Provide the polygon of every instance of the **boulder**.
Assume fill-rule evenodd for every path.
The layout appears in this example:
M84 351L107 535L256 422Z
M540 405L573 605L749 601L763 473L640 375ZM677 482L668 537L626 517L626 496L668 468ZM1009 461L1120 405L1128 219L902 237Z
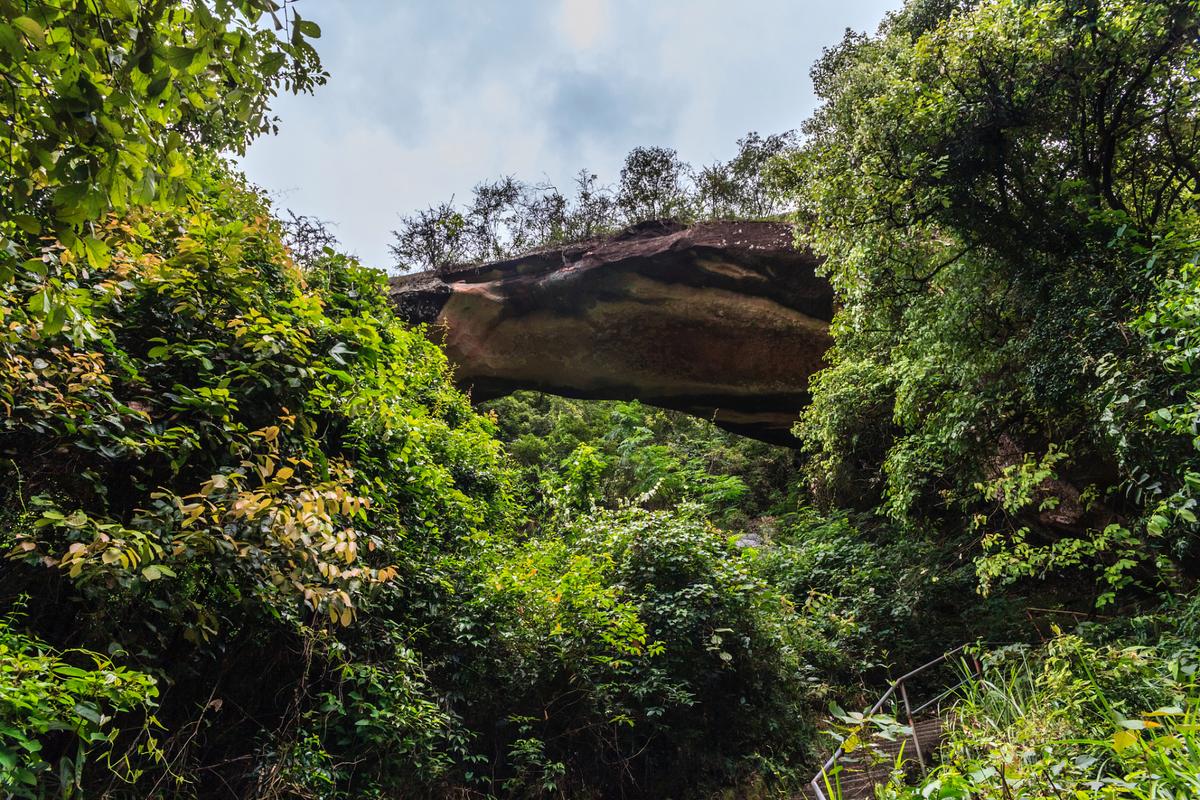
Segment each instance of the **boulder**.
M781 444L793 444L790 428L808 400L808 378L823 366L833 308L833 289L817 272L820 260L805 248L796 248L790 225L772 222L713 222L687 227L670 221L641 224L616 236L545 249L504 261L392 277L390 294L401 316L412 323L425 323L444 346L461 385L479 402L523 388L587 399L631 399L700 416L734 432Z

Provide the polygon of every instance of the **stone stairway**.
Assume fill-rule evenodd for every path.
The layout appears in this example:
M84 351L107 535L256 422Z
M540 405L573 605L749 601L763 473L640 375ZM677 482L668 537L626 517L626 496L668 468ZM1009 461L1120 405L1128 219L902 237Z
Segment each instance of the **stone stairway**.
M842 757L840 772L829 778L831 789L821 786L824 800L873 800L877 786L886 784L903 748L904 768L910 772L922 771L914 741L914 737L928 766L935 755L943 735L943 720L936 715L914 720L913 735L893 740L876 737L871 741L871 748L860 747L854 754ZM810 785L801 796L813 800L822 800Z

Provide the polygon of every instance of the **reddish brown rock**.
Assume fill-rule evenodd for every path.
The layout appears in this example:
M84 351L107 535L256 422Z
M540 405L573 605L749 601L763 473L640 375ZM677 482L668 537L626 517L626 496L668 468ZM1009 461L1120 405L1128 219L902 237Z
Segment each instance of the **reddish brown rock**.
M390 293L402 317L414 323L430 323L457 369L458 382L479 402L519 389L533 389L574 397L597 399L632 399L701 416L731 430L768 441L791 443L790 428L808 398L808 378L822 366L832 311L832 289L815 272L819 260L806 250L793 248L791 226L767 222L719 222L687 227L672 223L645 223L615 237L539 251L509 261L394 277Z

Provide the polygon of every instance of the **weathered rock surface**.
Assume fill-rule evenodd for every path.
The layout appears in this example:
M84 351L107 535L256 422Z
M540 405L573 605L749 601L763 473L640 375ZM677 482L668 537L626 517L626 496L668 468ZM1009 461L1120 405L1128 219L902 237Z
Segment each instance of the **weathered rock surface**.
M791 443L790 428L808 397L808 378L820 368L828 345L833 296L829 283L815 274L818 258L793 246L791 226L767 222L720 222L687 227L667 222L645 223L614 237L540 251L507 261L394 277L390 293L402 317L414 323L429 323L456 367L458 381L478 402L524 388L589 399L632 399L701 416L735 432L778 443Z

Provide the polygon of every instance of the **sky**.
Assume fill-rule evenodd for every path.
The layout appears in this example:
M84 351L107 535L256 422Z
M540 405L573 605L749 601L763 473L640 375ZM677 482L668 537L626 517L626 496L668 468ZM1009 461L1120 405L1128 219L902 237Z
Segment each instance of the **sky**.
M387 246L400 215L454 198L466 201L474 184L508 175L531 182L551 181L565 191L582 167L599 175L602 184L615 184L625 154L637 145L674 147L682 159L698 166L733 156L738 138L753 130L765 135L797 128L816 105L808 70L823 48L837 43L846 28L871 31L900 0L411 0L306 0L298 8L323 28L316 45L331 78L312 95L281 96L274 104L281 130L252 144L241 165L250 179L268 191L278 207L327 220L344 247L372 267L391 267Z

